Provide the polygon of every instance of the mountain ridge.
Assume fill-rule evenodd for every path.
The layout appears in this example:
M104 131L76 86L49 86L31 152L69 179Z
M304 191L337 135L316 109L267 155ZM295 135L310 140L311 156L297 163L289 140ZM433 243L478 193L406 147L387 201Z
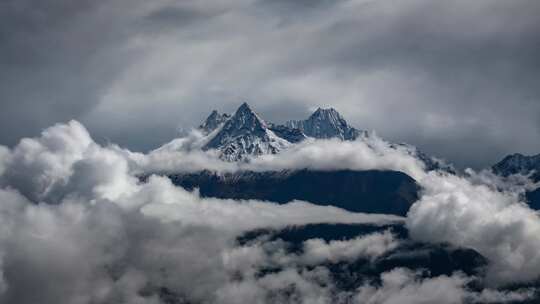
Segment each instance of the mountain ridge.
M530 180L536 183L540 182L540 154L528 156L519 153L515 153L506 156L500 161L491 167L491 169L495 174L506 177L515 174L528 175ZM527 191L525 194L525 199L530 207L535 210L540 210L540 188L535 188L537 189Z
M365 136L367 132L362 130L358 130L350 126L340 113L333 108L324 109L319 107L319 108L305 120L291 120L286 122L285 126L294 129L299 129L307 136L320 139L337 138L344 140L354 140L363 135Z
M275 154L292 145L300 142L309 138L321 139L338 138L342 140L354 140L361 137L367 137L369 132L351 127L341 115L334 108L319 108L305 120L299 120L289 121L284 124L276 124L266 121L257 113L253 110L247 102L243 102L233 115L225 114L220 114L217 110L213 110L207 118L199 127L203 134L210 137L202 148L204 150L214 149L219 151L220 158L227 161L244 161L251 157L266 154Z
M234 115L223 122L215 129L220 128L218 132L208 142L203 148L203 150L216 149L220 151L220 158L229 161L238 161L246 159L249 156L256 156L264 154L275 154L290 145L291 143L285 139L278 136L269 128L267 123L244 102L237 110Z
M217 110L213 110L209 116L208 115L207 119L197 128L203 131L203 133L208 134L218 128L223 123L228 120L231 116L231 115L224 113L225 114L220 114Z
M214 134L203 147L203 150L215 149L220 151L220 158L227 161L241 161L253 156L258 156L264 154L276 154L291 145L309 138L323 139L336 138L343 140L355 140L361 137L368 137L368 132L351 127L343 117L333 108L319 108L305 120L292 120L282 124L268 123L250 107L249 103L243 102L233 115L223 114L213 110L206 120L198 127L205 135Z
M532 178L540 180L540 154L528 156L524 155L520 153L515 153L506 156L500 161L494 165L492 167L493 172L500 175L504 176L508 176L514 174L522 174L527 175L533 173L535 173Z
M347 170L337 170L331 171L302 169L273 172L260 172L248 171L220 174L210 171L203 171L195 173L187 173L171 174L167 177L176 185L189 190L197 188L202 197L214 197L224 199L255 199L283 204L296 200L301 200L320 205L330 205L354 212L393 214L401 216L405 216L412 204L418 199L420 188L414 179L402 172L394 171L367 170L363 171Z
M220 159L227 161L247 161L251 158L266 154L276 154L288 148L309 138L320 139L327 139L336 138L344 141L361 140L369 138L370 132L352 127L335 108L318 108L306 120L291 120L283 124L276 124L266 121L250 107L248 103L243 102L233 115L221 114L214 109L206 120L199 127L203 134L209 137L202 149L207 150L218 150ZM443 170L448 172L455 173L453 167L424 153L412 145L406 144L390 144L392 148L403 147L412 156L423 162L427 170Z

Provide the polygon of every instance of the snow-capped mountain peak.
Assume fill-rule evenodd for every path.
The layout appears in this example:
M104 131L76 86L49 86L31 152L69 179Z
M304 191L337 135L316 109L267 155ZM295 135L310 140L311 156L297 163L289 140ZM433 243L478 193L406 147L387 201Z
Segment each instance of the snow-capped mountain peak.
M264 120L244 101L232 116L213 111L201 127L210 137L203 149L216 149L220 151L221 158L230 161L235 161L262 154L274 154L294 143L297 143L309 137L320 139L337 138L344 140L353 140L359 137L367 136L367 132L358 130L348 125L344 118L334 108L318 108L307 120L290 121L283 125L268 123Z
M209 116L207 118L204 123L199 126L199 129L203 131L203 132L207 134L211 132L219 127L232 116L228 115L230 114L220 114L217 110L213 110Z
M288 121L284 126L268 123L245 102L231 115L221 114L214 110L200 127L206 135L202 150L218 150L221 159L228 161L239 161L246 160L251 157L266 154L275 154L309 137L320 139L338 138L342 140L353 140L366 138L370 137L369 132L352 128L341 115L333 108L319 108L305 120ZM413 146L401 144L396 146L407 146L407 151L425 163L428 170L437 169L442 169L450 172L451 170L432 158L424 154Z
M278 136L269 129L268 125L258 114L253 111L247 103L243 103L237 110L234 115L227 120L202 149L214 149L220 150L222 159L230 161L236 161L245 159L250 156L254 156L264 154L275 154L292 143Z
M259 132L264 131L268 127L266 122L257 114L256 114L245 101L237 110L232 118L229 120L223 128L229 132L246 132L244 131Z
M311 115L311 118L328 119L336 122L340 121L344 121L344 120L340 114L333 108L332 107L328 108L324 108L318 107L316 111Z
M318 108L307 120L293 120L286 123L287 127L299 129L307 136L320 139L331 138L339 138L343 140L353 140L363 135L368 134L364 131L361 131L349 126L345 119L333 108L322 109L324 108Z

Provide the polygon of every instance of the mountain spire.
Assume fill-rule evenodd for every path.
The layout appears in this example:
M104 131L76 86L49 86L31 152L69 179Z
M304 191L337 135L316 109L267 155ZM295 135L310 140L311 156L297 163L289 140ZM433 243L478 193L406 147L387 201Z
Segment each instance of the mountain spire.
M200 129L205 133L209 133L216 129L227 120L230 118L230 114L220 114L217 110L213 110L209 116L207 118L204 123L199 126L199 130Z
M238 111L245 111L247 110L252 111L251 108L247 102L243 102L239 107L237 110Z
M304 140L307 136L320 139L335 138L346 140L353 140L361 136L366 136L367 132L358 130L349 126L343 117L333 108L318 108L307 120L291 121L284 125L277 125L266 123L251 107L247 102L242 102L233 115L221 114L214 109L200 128L208 134L214 131L203 148L204 150L215 149L220 150L221 159L232 161L241 160L253 155L270 154L277 153L284 148Z
M343 117L333 108L325 108L318 107L314 113L310 115L308 119L296 121L290 121L285 124L291 128L297 128L304 132L307 136L320 139L331 138L339 138L343 140L353 140L362 135L366 135L366 131L361 131L349 126Z
M225 121L219 132L202 148L206 150L211 149L220 149L222 159L233 161L241 160L251 155L270 154L275 154L291 143L278 136L270 130L267 124L259 115L254 112L246 102L243 102L232 117Z

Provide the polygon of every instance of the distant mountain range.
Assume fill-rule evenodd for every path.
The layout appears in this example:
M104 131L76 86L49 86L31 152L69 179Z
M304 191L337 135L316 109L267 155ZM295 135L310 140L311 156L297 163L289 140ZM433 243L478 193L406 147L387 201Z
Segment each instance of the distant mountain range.
M421 196L421 188L413 178L402 172L374 170L357 171L353 170L341 170L327 171L303 169L293 170L259 172L247 171L228 173L206 171L168 174L168 178L176 185L189 190L197 189L202 197L212 197L226 199L253 199L282 204L298 199L318 205L330 205L353 212L392 214L405 217L410 208ZM470 276L481 276L489 260L473 249L457 247L447 244L429 244L410 240L405 223L396 223L382 226L365 224L323 224L288 227L280 230L264 229L249 231L235 241L243 245L258 239L278 240L287 244L286 249L290 253L301 252L304 241L315 238L326 240L347 240L374 232L392 231L402 242L396 248L368 263L362 259L326 265L332 278L341 289L351 291L357 290L367 280L378 280L381 273L400 267L412 269L421 273L423 277L449 276L457 272L464 273ZM369 139L370 133L353 127L334 109L318 109L305 120L294 120L281 125L266 122L244 102L232 116L213 111L198 128L206 137L203 150L217 149L221 159L228 161L248 161L252 157L267 154L276 154L309 138L322 139L358 140ZM530 175L534 181L540 182L540 155L532 156L514 154L506 157L491 168L493 172L502 176L517 174ZM390 147L403 149L424 163L427 170L443 170L452 174L457 174L452 167L420 151L411 145L391 143ZM526 197L531 208L540 210L540 189L526 193ZM269 266L268 272L276 271L275 266ZM164 289L163 294L168 297L173 296ZM521 284L511 287L522 288ZM533 300L526 303L537 303Z
M198 188L202 196L210 197L240 199L255 199L280 203L285 203L295 200L302 200L321 205L331 205L355 212L378 213L405 215L413 203L418 199L420 188L414 179L402 172L390 171L363 171L345 170L323 171L303 169L277 172L259 172L245 171L233 173L221 173L206 171L187 173L172 173L167 176L177 185L190 190ZM198 128L206 137L202 150L217 150L220 159L232 162L247 161L251 158L266 154L277 154L309 138L319 139L364 140L372 136L370 132L354 128L333 108L324 109L319 108L305 120L293 120L280 125L267 122L245 102L232 115L220 113L214 110ZM533 180L540 182L540 155L532 156L514 154L506 157L492 167L493 172L502 176L508 176L512 174L530 174ZM427 170L442 170L452 174L457 174L452 166L428 155L411 145L403 143L389 143L391 148L400 148L424 163ZM526 193L526 197L531 207L540 210L540 189Z
M243 103L233 115L221 114L214 110L199 128L211 138L203 148L204 150L215 149L220 151L220 158L229 161L239 161L251 156L256 156L264 154L275 154L292 145L302 141L309 137L321 139L334 138L345 140L354 140L361 136L367 136L367 132L356 129L348 125L344 118L334 109L318 109L306 120L289 121L284 126L266 122L259 114L255 113L247 103Z
M190 190L198 188L202 196L211 197L241 199L255 199L280 203L285 203L295 200L302 200L321 205L331 205L355 212L395 214L405 216L411 205L418 199L420 189L414 179L402 172L390 171L362 171L346 170L324 171L303 169L274 172L258 172L246 171L231 173L221 173L206 171L190 173L172 173L167 176L177 185ZM206 137L202 150L217 150L221 159L229 162L244 161L261 155L279 153L309 138L319 139L360 140L368 139L372 135L367 131L354 128L333 108L324 109L319 108L306 119L289 121L282 125L267 122L245 102L232 115L219 113L215 109L198 128ZM453 172L451 167L423 153L410 144L390 144L391 148L402 149L423 162L428 170L440 169Z
M346 121L335 109L331 108L326 109L318 108L307 120L294 120L286 122L285 126L291 129L297 129L304 133L306 136L320 139L331 138L338 138L342 140L354 140L360 137L364 137L368 136L368 132L356 129L348 125Z
M220 158L227 161L242 161L252 157L267 154L276 154L291 146L308 138L323 139L336 138L342 140L361 140L370 137L369 131L357 129L348 124L341 114L333 108L319 108L305 120L291 120L282 125L267 122L246 103L243 103L233 115L222 114L214 110L198 128L208 137L207 143L203 146L203 150L215 149L219 151ZM428 170L442 169L453 172L452 167L420 151L415 147L409 144L399 143L390 146L403 148L409 153L423 162Z
M509 155L499 162L492 167L493 172L500 175L504 176L508 176L514 174L520 174L527 175L532 173L531 178L536 181L540 181L540 154L532 156L526 156L522 154L517 153L515 154Z
M410 207L418 198L419 187L413 179L403 172L370 170L364 171L342 170L330 171L308 170L301 170L274 172L253 172L249 171L220 174L208 171L193 173L182 173L168 175L172 182L177 185L190 190L198 188L202 197L214 197L228 199L254 199L284 204L294 200L303 200L319 205L330 205L355 212L391 214L405 216Z

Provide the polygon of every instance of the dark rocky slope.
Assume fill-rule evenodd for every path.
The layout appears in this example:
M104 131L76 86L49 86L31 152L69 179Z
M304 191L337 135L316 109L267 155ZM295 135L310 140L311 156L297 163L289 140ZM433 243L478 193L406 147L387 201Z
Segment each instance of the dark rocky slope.
M497 174L505 177L514 174L519 174L528 175L531 180L537 183L540 182L540 154L532 156L527 156L517 153L515 154L509 155L492 167L492 171ZM525 193L525 195L528 205L535 210L540 210L540 188L536 189Z
M198 188L202 197L212 197L228 199L253 199L284 203L296 200L301 200L320 205L330 205L351 211L369 213L380 213L400 215L405 215L411 206L418 198L419 187L413 179L404 173L393 171L355 171L349 170L329 171L299 170L298 171L276 172L246 172L219 174L207 171L188 174L173 174L168 176L174 184L190 190Z

